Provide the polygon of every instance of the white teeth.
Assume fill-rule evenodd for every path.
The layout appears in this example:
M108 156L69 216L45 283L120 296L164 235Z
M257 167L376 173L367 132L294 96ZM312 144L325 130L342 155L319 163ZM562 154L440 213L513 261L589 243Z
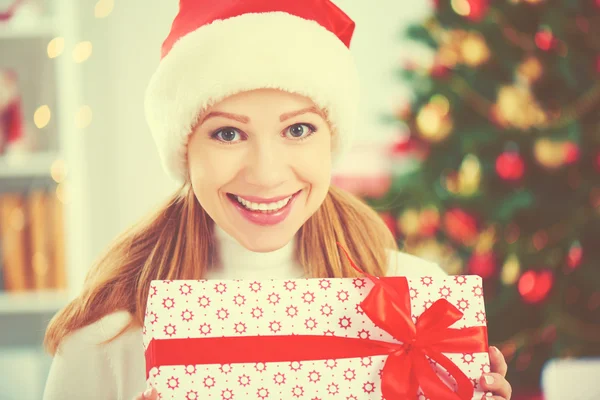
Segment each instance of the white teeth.
M289 196L288 198L275 202L269 203L258 203L250 202L238 196L235 196L238 202L245 206L248 209L256 211L276 211L284 207L290 200L293 196Z

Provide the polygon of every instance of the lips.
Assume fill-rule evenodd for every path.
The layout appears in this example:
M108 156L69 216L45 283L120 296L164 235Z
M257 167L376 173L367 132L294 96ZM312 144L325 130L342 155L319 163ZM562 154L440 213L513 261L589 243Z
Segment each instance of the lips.
M267 204L279 201L285 199L294 195L298 193L299 191L296 192L291 194L280 196L268 198L266 198L255 196L249 196L237 194L229 193L226 194L229 196L235 198L235 196L238 196L250 202L257 203L262 203Z
M292 195L292 196L285 206L273 212L266 212L250 210L239 203L235 196L235 195L228 193L227 196L234 207L242 218L256 225L265 226L269 226L278 224L284 221L290 213L299 194L303 190L301 190ZM270 199L284 199L289 196L277 197Z

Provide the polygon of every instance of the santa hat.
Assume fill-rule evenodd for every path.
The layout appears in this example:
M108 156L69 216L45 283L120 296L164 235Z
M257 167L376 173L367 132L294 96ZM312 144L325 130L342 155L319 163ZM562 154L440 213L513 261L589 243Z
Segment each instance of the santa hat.
M179 12L174 21L169 35L163 44L161 61L147 88L145 103L146 118L158 148L163 166L172 178L180 182L187 179L187 141L202 111L213 104L236 93L261 88L275 88L309 97L319 107L326 110L336 141L334 161L349 148L354 133L358 102L358 76L349 47L355 24L349 17L328 0L180 0Z

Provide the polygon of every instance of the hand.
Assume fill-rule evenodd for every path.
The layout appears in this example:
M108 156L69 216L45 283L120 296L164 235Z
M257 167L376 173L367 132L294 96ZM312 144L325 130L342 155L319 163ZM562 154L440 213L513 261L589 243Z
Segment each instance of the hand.
M490 366L491 373L482 375L480 382L483 389L494 394L494 396L488 399L501 400L510 400L512 392L512 388L509 382L505 378L507 371L507 364L502 353L497 348L493 346L489 348Z
M134 400L158 400L158 394L154 388L150 388L152 389L148 389L144 392L138 395Z

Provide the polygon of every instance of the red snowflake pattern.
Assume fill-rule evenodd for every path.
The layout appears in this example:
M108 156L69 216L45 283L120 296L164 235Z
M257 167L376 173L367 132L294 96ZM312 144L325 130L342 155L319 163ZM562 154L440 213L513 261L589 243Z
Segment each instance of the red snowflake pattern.
M255 282L250 283L250 285L249 286L251 291L256 293L260 291L262 288L262 286L260 282L255 281Z
M251 381L250 377L249 376L244 374L238 377L238 382L240 385L245 387L246 386L250 385Z
M261 373L265 371L267 367L265 363L261 362L257 362L259 363L255 363L255 369L256 371Z
M482 297L483 295L483 289L481 285L478 285L473 287L472 292L476 297Z
M415 299L418 295L419 293L417 289L415 288L410 288L409 290L411 299Z
M323 335L326 336L335 336L335 335L334 331L330 330L327 330L323 332Z
M186 400L197 400L198 398L198 392L193 390L191 390L186 393Z
M315 296L313 292L305 292L304 294L303 292L302 298L304 302L304 303L309 304L313 303L315 300Z
M434 302L431 300L426 300L424 303L424 305L425 309L426 309L430 308L433 304Z
M375 390L375 384L372 382L367 382L363 384L363 391L366 393L373 393Z
M185 368L186 375L192 375L196 373L197 371L196 366L194 365L187 365Z
M151 324L155 324L158 320L157 314L154 312L150 312L149 315L149 320Z
M429 276L425 276L421 278L421 281L422 285L427 286L427 287L431 285L433 282L433 281L432 277Z
M463 353L462 357L462 361L468 365L474 362L474 358L473 354L469 353Z
M295 281L288 281L284 282L284 288L288 291L292 291L296 289L297 285Z
M308 378L310 382L314 383L319 382L321 378L321 374L318 371L314 370L310 372L309 373Z
M181 315L183 321L188 322L192 320L194 316L193 312L188 309L184 310Z
M339 301L343 303L343 302L348 301L349 297L349 295L348 291L344 290L341 290L337 292L337 298Z
M167 384L168 388L173 390L179 387L179 380L178 378L173 376L167 380Z
M292 395L297 398L302 397L304 394L304 390L302 386L297 385L292 388Z
M242 306L246 303L246 299L245 296L241 295L237 294L239 295L234 296L233 301L234 299L234 303L238 306Z
M356 373L354 369L346 369L344 372L344 379L348 381L352 381L352 380L356 379Z
M369 357L365 357L361 358L361 365L364 367L370 367L373 363L372 359Z
M273 378L275 384L280 385L284 384L286 381L286 379L285 374L281 373L276 373Z
M467 299L461 298L457 303L457 308L462 312L463 312L469 308L469 302Z
M210 298L205 295L203 295L198 298L198 303L200 306L201 307L206 308L210 306L211 302Z
M247 328L246 324L242 322L239 322L235 324L234 328L235 332L239 334L243 334L246 332Z
M205 335L209 335L212 331L211 325L207 323L204 323L200 325L199 330L200 334Z
M451 296L452 292L452 291L449 287L445 286L444 286L439 289L439 294L442 298L446 299Z
M218 310L217 310L216 314L218 319L220 320L224 320L228 318L229 316L229 312L227 309L223 308L222 308Z
M313 318L309 318L305 320L305 327L310 330L312 330L316 328L317 326L317 321Z
M251 313L252 317L258 319L262 317L263 315L263 309L259 307L256 307L252 309Z
M181 284L179 290L181 294L181 295L186 296L192 293L192 289L191 285L187 284Z
M481 365L480 369L482 373L486 374L491 372L490 369L490 365L487 363Z
M218 294L223 294L227 291L227 287L226 283L220 282L215 284L214 289Z
M297 361L292 361L294 362L290 362L289 366L290 370L294 371L298 371L301 370L302 366L302 363Z
M333 311L330 305L329 304L325 304L321 306L320 311L323 316L331 316Z
M296 317L298 314L298 308L295 306L288 306L286 309L286 314L290 317Z
M355 308L355 312L359 315L364 315L364 312L359 302L358 304L356 304Z
M326 279L321 279L319 282L319 286L320 288L325 290L331 288L331 281Z
M281 330L281 326L280 322L276 321L273 321L269 323L269 328L272 333L276 333L280 331Z
M354 279L353 280L353 285L358 289L363 288L366 286L366 282L365 279L361 278L356 278Z
M170 337L171 337L176 334L176 326L172 324L167 324L169 325L164 326L164 334Z
M352 323L350 318L346 316L339 319L339 324L340 328L347 329L348 329L351 327Z
M328 385L327 391L329 395L335 395L339 393L339 385L334 383L332 383Z
M351 396L346 397L346 400L358 400L358 397L354 395L349 395Z
M156 286L152 285L151 284L149 295L151 298L155 296L156 294L157 296L157 290Z
M259 399L263 400L269 397L269 392L267 388L262 387L257 390L257 395Z
M456 276L454 276L455 283L459 285L462 285L466 284L467 280L468 279L464 276L458 275Z
M482 324L483 324L487 323L487 319L485 313L482 311L478 311L475 316L478 322Z
M358 337L361 339L369 339L370 337L370 332L364 329L363 329L358 332Z
M203 385L207 388L211 388L215 386L215 380L212 376L208 376L203 379Z
M231 364L221 364L219 368L221 373L224 374L228 374L232 372L232 368Z
M333 369L337 367L337 360L335 359L329 359L325 361L326 368Z
M224 389L223 391L222 389L221 396L222 400L232 400L234 397L233 391L230 389Z
M171 309L174 308L175 304L175 302L173 298L166 297L168 298L164 298L162 303L163 307L167 309Z
M268 302L273 305L275 305L279 303L280 299L280 295L274 292L268 296Z

